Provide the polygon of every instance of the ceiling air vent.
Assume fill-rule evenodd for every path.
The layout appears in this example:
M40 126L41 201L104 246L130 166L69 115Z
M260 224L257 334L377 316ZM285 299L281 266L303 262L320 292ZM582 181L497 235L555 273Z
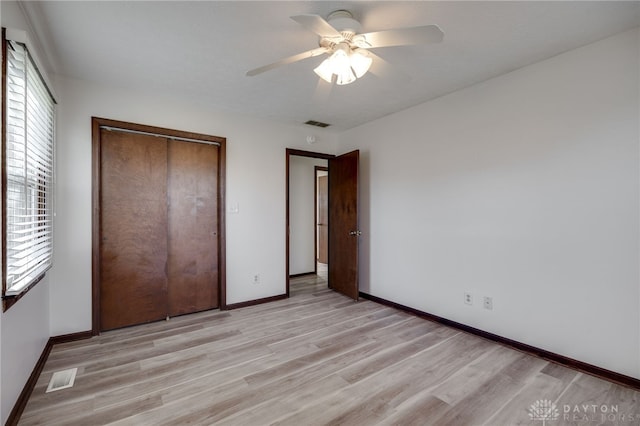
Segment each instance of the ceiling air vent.
M58 371L53 374L48 386L46 393L72 387L74 385L75 377L77 372L77 368L67 369L69 370Z
M330 126L330 124L317 121L313 120L309 120L303 124L324 128Z

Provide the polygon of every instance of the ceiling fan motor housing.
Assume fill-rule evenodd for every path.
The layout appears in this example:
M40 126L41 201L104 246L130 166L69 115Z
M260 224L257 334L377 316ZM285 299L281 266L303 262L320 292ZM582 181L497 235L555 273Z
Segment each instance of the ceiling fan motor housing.
M334 28L338 31L342 33L352 33L351 35L360 33L361 29L361 25L358 21L354 19L353 15L349 11L345 10L338 10L331 13L328 17L327 22Z

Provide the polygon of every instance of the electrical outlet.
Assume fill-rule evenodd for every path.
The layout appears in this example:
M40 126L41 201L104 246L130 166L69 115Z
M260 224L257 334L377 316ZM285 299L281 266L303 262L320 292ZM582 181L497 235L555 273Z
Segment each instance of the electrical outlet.
M471 293L465 292L464 295L464 303L468 305L473 305L473 297Z
M483 302L484 308L488 310L492 310L493 308L493 302L491 297L489 297L485 296Z
M254 274L253 277L253 284L259 284L260 282L260 275L258 274Z

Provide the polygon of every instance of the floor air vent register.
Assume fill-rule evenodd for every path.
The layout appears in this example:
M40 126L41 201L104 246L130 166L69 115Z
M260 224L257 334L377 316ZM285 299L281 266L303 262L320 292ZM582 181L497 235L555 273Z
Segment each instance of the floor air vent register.
M52 376L47 389L46 392L47 393L64 389L72 387L74 385L75 377L77 372L77 368L74 368L55 372Z

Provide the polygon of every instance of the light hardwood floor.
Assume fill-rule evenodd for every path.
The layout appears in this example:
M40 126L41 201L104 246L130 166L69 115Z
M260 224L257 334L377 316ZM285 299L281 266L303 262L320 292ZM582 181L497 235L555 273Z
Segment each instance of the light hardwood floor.
M105 333L93 339L58 345L54 347L19 424L74 425L116 424L121 425L324 425L544 425L542 420L531 419L527 410L540 399L556 403L558 419L550 412L544 415L547 426L574 425L640 425L640 392L580 373L463 332L436 324L369 301L354 302L327 289L325 280L314 276L293 280L291 299L225 312L213 311ZM78 366L78 374L73 388L45 394L52 372Z

